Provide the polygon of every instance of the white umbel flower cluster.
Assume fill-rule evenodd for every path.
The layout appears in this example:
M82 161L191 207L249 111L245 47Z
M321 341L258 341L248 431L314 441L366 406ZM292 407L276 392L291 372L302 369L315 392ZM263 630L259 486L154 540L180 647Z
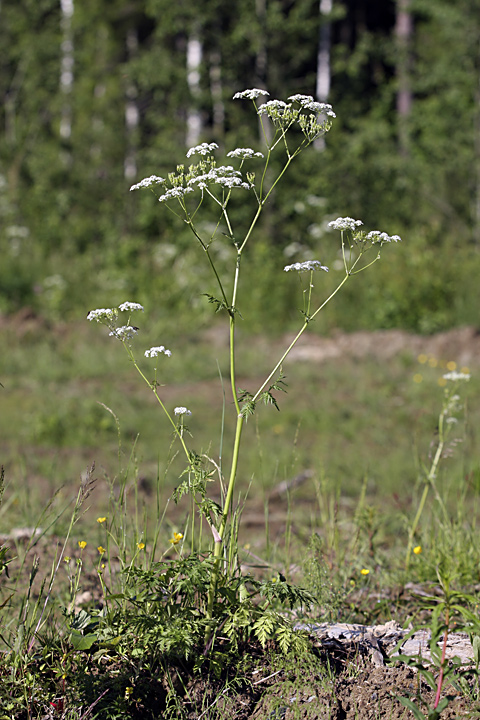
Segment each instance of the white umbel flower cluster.
M236 93L233 97L233 99L247 99L254 100L260 96L267 96L270 94L266 91L261 89L253 88L254 89L249 89Z
M182 187L178 186L167 190L163 195L159 197L159 202L167 202L173 199L177 199L182 198L185 194L193 191L193 188L189 187Z
M123 326L118 328L113 329L109 334L109 336L113 336L118 338L121 340L127 340L133 338L133 336L138 334L138 328L131 326Z
M354 231L360 226L364 223L360 220L356 220L352 218L348 217L341 218L340 217L335 220L328 223L329 227L330 227L336 230L343 231L347 230Z
M163 346L158 346L152 347L144 353L145 357L150 358L156 357L163 353L164 354L168 357L171 357L172 353L171 351L167 349L162 345Z
M298 262L284 267L284 272L289 272L293 271L302 272L321 270L328 272L329 271L328 267L322 265L320 261L316 260L311 260L303 262Z
M221 166L217 168L211 168L208 173L198 175L189 180L188 190L192 192L194 185L201 189L205 189L210 183L214 183L230 189L236 187L250 190L252 185L242 180L242 176L240 172L235 170L232 166Z
M260 152L256 152L250 148L237 148L227 153L227 157L237 158L244 159L250 159L254 157L258 157L262 158L265 156Z
M133 311L144 311L144 307L140 304L135 302L129 302L127 301L118 306L118 309L123 312L126 311L132 312Z
M389 236L386 232L375 231L371 231L366 235L366 239L369 240L373 243L378 243L382 244L388 242L388 243L393 242L401 242L400 236L396 235Z
M285 102L280 100L274 99L275 100L268 101L261 105L258 110L258 115L266 114L269 115L273 112L278 113L282 113L286 111L290 106Z
M152 175L151 177L145 178L138 183L135 184L130 187L130 192L138 189L151 187L153 185L161 184L166 183L164 179L156 175Z
M469 373L465 373L456 371L452 371L443 375L443 378L448 381L456 382L461 381L469 381L471 377Z
M218 145L214 142L212 143L203 143L197 146L190 148L187 152L185 157L189 158L197 154L204 156L205 155L209 155L213 150L218 149Z
M116 316L116 310L111 308L101 308L90 311L87 316L87 320L92 321L94 320L98 322L108 322L114 320Z
M192 415L191 411L186 408L186 407L181 406L174 408L174 414L177 415L184 416L184 415L188 416Z

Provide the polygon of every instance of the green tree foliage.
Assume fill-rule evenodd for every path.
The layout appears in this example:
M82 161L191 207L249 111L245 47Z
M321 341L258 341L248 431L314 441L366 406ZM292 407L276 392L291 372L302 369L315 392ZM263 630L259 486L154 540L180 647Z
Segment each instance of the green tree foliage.
M315 94L318 40L322 22L331 24L331 98L338 119L323 149L302 158L295 169L302 189L308 176L308 195L296 196L278 185L260 232L257 253L265 274L286 257L300 260L323 246L325 224L333 216L348 214L408 236L414 265L423 276L431 272L423 257L424 248L463 249L480 239L480 169L479 64L480 0L359 0L335 0L330 17L320 13L318 0L236 0L232 2L177 0L74 0L69 29L73 62L71 88L62 87L61 76L66 49L65 12L60 0L2 0L0 10L0 239L3 261L0 273L0 310L11 310L28 303L47 313L77 309L86 292L98 303L121 301L126 292L167 293L170 305L197 302L195 278L185 269L195 263L187 236L174 217L159 219L158 209L147 194L129 195L129 185L143 177L164 172L184 160L187 120L193 110L200 119L201 141L214 141L226 150L251 144L260 129L242 103L231 103L233 92L256 86L267 88L273 97L283 98L294 93ZM370 322L434 329L456 321L444 311L438 314L438 291L422 293L422 304L436 314L437 320L422 321L416 309L399 302L406 287L394 280L390 310ZM193 37L202 51L195 94L188 76L187 51ZM395 25L402 5L413 21L407 45L400 49ZM411 89L412 103L407 115L399 117L396 100L401 76ZM62 132L62 119L68 110L70 133ZM232 209L241 221L243 207ZM263 285L275 293L275 281ZM366 298L377 289L367 287ZM128 122L128 107L135 117Z

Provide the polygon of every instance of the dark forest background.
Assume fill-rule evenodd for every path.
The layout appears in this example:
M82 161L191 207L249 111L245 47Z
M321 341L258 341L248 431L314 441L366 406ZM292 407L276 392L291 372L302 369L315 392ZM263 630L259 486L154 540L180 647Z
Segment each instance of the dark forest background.
M244 310L258 329L279 330L298 316L296 301L277 280L285 262L315 257L335 266L335 239L325 230L329 220L343 214L364 220L366 228L401 234L404 243L385 252L380 266L345 293L318 329L400 327L427 334L459 324L478 324L480 248L480 0L251 0L127 0L1 0L0 9L0 312L10 314L27 307L54 320L85 317L87 310L128 300L140 301L162 321L200 325L212 316L204 297L210 279L190 235L149 192L128 193L130 185L151 174L163 175L185 160L185 149L202 141L218 142L221 154L241 145L261 149L257 119L249 102L231 101L234 93L249 87L267 88L272 98L285 99L293 93L309 94L331 103L338 117L325 141L301 155L288 181L279 185L246 264L251 291L243 293ZM229 263L229 248L218 249L218 262ZM239 224L247 210L239 206L235 211Z

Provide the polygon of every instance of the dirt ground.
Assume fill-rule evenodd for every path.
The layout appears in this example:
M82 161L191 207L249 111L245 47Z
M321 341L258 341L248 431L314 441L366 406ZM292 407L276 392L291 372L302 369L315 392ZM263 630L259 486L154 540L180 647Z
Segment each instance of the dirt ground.
M204 713L201 717L215 718L215 708L221 718L234 718L241 720L404 720L414 717L413 713L403 705L399 698L410 698L428 716L428 710L433 708L436 694L421 679L417 671L401 663L393 665L376 666L365 656L339 651L320 651L319 658L316 668L294 667L275 672L268 664L267 655L259 653L251 684L240 689L221 692L200 682L190 689L191 695L202 701ZM441 696L450 695L450 702L440 716L446 720L480 717L480 703L467 699L466 695L449 686ZM466 679L465 683L473 686L473 678ZM196 712L192 712L191 719L200 717Z

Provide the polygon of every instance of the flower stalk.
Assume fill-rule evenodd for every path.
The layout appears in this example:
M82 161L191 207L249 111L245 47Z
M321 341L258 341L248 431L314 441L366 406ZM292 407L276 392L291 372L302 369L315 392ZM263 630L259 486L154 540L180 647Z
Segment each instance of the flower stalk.
M352 276L367 269L379 259L381 247L386 243L397 242L401 238L374 231L368 235L361 229L362 221L349 218L339 218L329 224L332 230L341 231L341 249L345 274L335 289L313 310L313 272L329 270L318 259L297 262L285 267L284 271L308 274L309 284L304 293L304 321L294 338L254 395L237 389L236 344L235 333L242 258L268 200L279 182L283 180L295 158L319 137L329 131L335 115L330 105L316 102L312 96L298 94L289 97L287 101L268 100L257 107L256 99L268 95L267 91L255 88L235 94L234 99L251 100L262 125L266 146L265 155L250 148L238 148L228 153L227 157L240 161L239 170L230 165L218 166L213 153L219 148L215 143L202 143L186 152L191 165L178 165L176 171L164 178L153 175L133 185L130 190L150 189L168 209L187 224L206 256L219 293L218 298L206 295L217 311L227 311L229 326L229 363L230 385L236 420L230 468L225 489L221 466L212 461L219 472L222 494L220 508L207 498L206 482L211 477L205 468L204 457L191 450L184 431L184 416L191 413L185 408L176 408L173 415L167 408L158 391L156 366L154 380L150 381L136 360L131 346L139 330L128 323L117 328L118 313L144 310L138 303L124 303L117 308L96 310L89 313L88 319L103 322L110 330L110 334L121 341L137 371L150 388L173 428L188 464L185 474L189 477L174 493L175 502L183 493L189 493L201 514L210 526L213 535L212 568L206 606L207 630L205 640L208 649L215 626L214 618L218 584L223 561L228 571L237 555L236 519L231 520L244 425L249 414L254 412L259 400L278 406L272 391L282 389L282 380L278 378L283 363L309 325L337 294ZM230 240L236 251L231 301L227 295L228 284L221 274L209 249L221 231L221 223L227 226L222 235ZM256 203L249 226L241 240L237 240L228 211L228 205L233 193L252 192ZM194 222L207 195L219 211L210 236ZM281 169L268 186L270 162L274 153L285 153ZM256 188L254 172L243 173L244 164L264 158L264 165ZM170 356L171 352L162 345L144 352L146 357ZM373 247L377 250L375 258L364 263L364 254ZM294 126L301 132L294 134L291 146L288 133ZM267 132L265 122L273 126L273 132ZM174 534L175 543L184 537L180 534ZM192 550L194 521L192 517ZM242 583L237 591L242 594ZM180 422L174 419L179 414ZM229 532L230 521L233 529Z

